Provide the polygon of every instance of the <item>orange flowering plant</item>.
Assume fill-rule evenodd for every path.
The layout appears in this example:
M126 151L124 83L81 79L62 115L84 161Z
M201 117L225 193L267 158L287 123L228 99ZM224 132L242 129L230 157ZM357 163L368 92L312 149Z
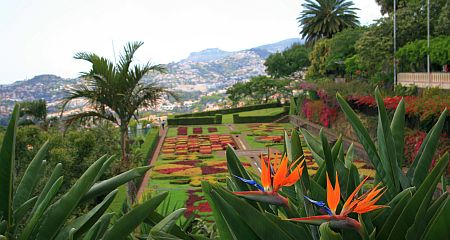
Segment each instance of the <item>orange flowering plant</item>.
M314 216L299 218L293 218L289 220L300 222L319 225L325 222L330 222L331 227L342 228L353 228L360 231L361 224L356 220L347 216L352 212L361 214L373 211L377 209L388 207L384 205L375 205L377 201L381 198L384 192L384 188L379 188L379 184L369 191L358 197L357 195L361 188L368 178L367 177L358 185L345 202L339 214L335 214L341 198L340 193L340 187L337 172L336 175L336 179L334 189L328 176L327 177L327 200L328 206L321 201L315 201L305 196L305 199L327 212L327 215Z
M288 200L277 192L282 186L291 186L297 182L301 178L303 169L303 160L299 162L301 158L295 161L288 166L288 156L284 154L280 161L279 154L274 154L274 160L272 164L270 151L268 157L266 158L262 155L260 156L261 174L261 184L260 184L254 180L246 179L236 176L235 177L246 183L257 187L260 191L246 191L234 192L234 194L241 196L245 198L257 201L269 203L275 205L283 205L287 206Z

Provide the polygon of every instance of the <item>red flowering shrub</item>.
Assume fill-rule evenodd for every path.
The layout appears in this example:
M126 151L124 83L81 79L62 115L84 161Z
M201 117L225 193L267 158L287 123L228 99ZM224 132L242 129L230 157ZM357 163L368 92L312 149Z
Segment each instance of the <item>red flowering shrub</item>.
M422 131L416 131L414 132L406 135L405 138L405 144L404 153L406 160L409 164L412 164L426 136L426 133ZM439 140L438 147L436 154L435 154L433 159L432 166L434 166L435 162L437 159L448 151L450 151L450 140L447 136L443 135L442 134ZM447 173L450 173L450 164L447 168Z
M201 166L202 174L203 175L205 175L214 174L227 172L227 170L226 169L215 166Z
M409 96L398 96L388 97L384 98L384 102L386 109L394 111L403 97L406 109L406 114L411 116L415 116L419 117L421 121L425 121L431 118L437 118L442 112L445 108L450 109L450 97L438 95L438 96L423 98L425 97ZM377 106L374 96L350 96L346 99L351 102L358 107L363 107L361 106L376 108Z
M309 121L320 124L326 127L330 127L331 123L332 122L336 120L338 111L334 108L331 108L325 104L324 104L322 100L319 100L313 101L308 100L304 102L303 107L303 113L304 115Z
M218 131L216 127L210 127L212 128L208 128L208 132L211 133L213 133Z
M178 127L177 130L177 135L187 135L187 127Z

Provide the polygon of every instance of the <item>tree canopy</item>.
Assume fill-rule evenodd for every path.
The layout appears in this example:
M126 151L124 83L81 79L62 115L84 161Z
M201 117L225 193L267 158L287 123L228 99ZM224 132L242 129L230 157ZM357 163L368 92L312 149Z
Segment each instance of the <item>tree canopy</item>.
M154 65L147 63L140 65L133 65L133 59L136 52L143 44L143 42L132 42L126 44L117 64L105 58L92 53L82 52L75 54L74 58L87 61L92 64L90 70L81 74L81 78L85 81L83 83L72 88L68 92L64 105L75 99L84 99L88 101L90 110L85 111L68 116L66 120L68 124L78 120L89 119L103 119L115 123L119 128L121 133L122 153L122 158L127 164L128 160L128 124L139 108L155 106L160 98L165 94L171 94L172 93L154 83L145 83L142 78L151 72L165 72L165 67L161 65Z
M350 28L357 27L359 24L358 17L355 11L358 10L354 5L352 1L344 0L307 0L302 5L303 9L298 18L297 18L299 25L302 29L300 33L304 39L306 36L306 42L309 44L313 43L323 38L330 38L335 34L346 28Z
M309 64L309 59L308 57L310 50L303 45L299 44L294 44L289 48L282 52L278 52L270 55L266 60L264 64L266 67L266 71L271 77L278 78L288 76L295 72L300 70L304 67L307 67Z

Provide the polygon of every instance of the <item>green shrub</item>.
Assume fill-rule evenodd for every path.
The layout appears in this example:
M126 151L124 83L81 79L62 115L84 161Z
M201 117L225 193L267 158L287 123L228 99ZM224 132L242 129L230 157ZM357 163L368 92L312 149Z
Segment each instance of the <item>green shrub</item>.
M288 114L289 112L289 106L284 106L283 108L283 112L281 113L276 114L272 115L256 116L241 116L238 114L233 114L233 122L236 123L268 123L273 122Z
M54 167L41 188L39 184L47 166L46 155L49 148L48 140L42 145L26 169L23 175L18 181L18 187L14 186L15 145L18 135L17 127L20 107L17 105L13 111L9 126L2 142L0 153L0 164L2 168L0 172L0 220L0 239L35 239L39 240L58 239L85 239L89 240L100 239L126 239L140 223L147 219L152 214L167 195L167 193L160 194L149 200L128 210L114 223L110 224L112 216L120 213L107 213L106 211L113 201L117 193L117 187L145 174L150 167L136 168L123 173L113 178L98 182L101 177L113 161L112 157L103 156L94 162L76 181L66 192L60 192L63 179L62 164L58 164ZM171 236L172 230L156 226L151 229L153 234ZM75 210L81 207L86 208L82 214L73 214ZM87 202L93 202L92 208L83 204ZM166 225L169 219L163 219L161 225ZM61 150L54 148L55 153L62 154Z
M222 114L216 114L215 117L215 124L222 124Z
M417 86L413 85L404 86L399 84L394 87L394 94L397 96L412 96L417 95L418 91L418 90Z
M376 173L372 183L363 186L362 173L354 162L353 144L344 155L344 144L341 136L332 146L322 131L317 138L304 129L300 130L303 138L295 129L289 139L285 141L285 160L261 167L265 174L261 176L261 181L254 179L255 175L247 171L232 148L226 150L229 175L226 188L218 184L202 183L203 190L212 210L221 238L254 239L448 239L448 220L450 205L448 192L438 188L438 184L442 179L445 187L445 171L449 162L448 151L433 164L433 156L436 151L447 112L445 109L434 126L424 139L412 164L404 169L404 133L406 108L403 101L399 103L393 117L388 116L381 93L376 89L375 96L379 108L377 137L375 142L369 135L368 131L343 97L338 94L337 99L343 111L367 153ZM304 159L302 144L303 140L307 144L319 168L314 176L308 174L309 163L303 162L303 170L289 166L295 165L296 159ZM303 172L298 182L289 182L297 169ZM375 186L378 190L366 188Z
M271 108L281 107L283 105L280 103L276 102L274 103L260 104L256 105L252 105L241 107L235 108L223 109L212 111L199 112L195 113L185 114L175 115L172 117L177 118L193 117L208 116L214 116L217 114L223 114L221 115L249 111L262 109Z
M147 134L145 138L144 143L140 146L140 150L144 157L144 161L146 161L142 163L143 166L147 165L147 160L151 157L155 150L159 141L159 128L152 128Z
M216 120L215 116L211 117L188 117L180 118L182 117L177 118L169 117L168 120L168 124L171 125L205 125L214 124Z

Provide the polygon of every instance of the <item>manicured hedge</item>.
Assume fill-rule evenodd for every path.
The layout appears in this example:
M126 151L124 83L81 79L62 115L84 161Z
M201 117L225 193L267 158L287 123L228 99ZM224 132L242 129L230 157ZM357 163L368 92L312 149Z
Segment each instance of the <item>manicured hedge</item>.
M271 103L255 105L251 105L242 107L226 109L223 109L212 111L199 112L187 114L175 115L172 117L177 118L195 117L210 116L214 116L218 114L230 114L234 113L250 111L255 110L270 108L282 107L283 106L289 105L289 103L283 104L276 102L275 103Z
M168 120L168 124L171 125L196 125L211 124L215 124L216 120L216 117L214 116L210 117L191 117L179 118L175 118L169 117Z
M216 114L215 117L215 123L218 124L222 124L222 114Z
M289 112L289 106L284 106L283 108L284 112L273 115L255 116L239 116L239 114L233 114L233 122L236 123L266 123L273 122L288 114Z
M144 140L144 142L141 146L140 149L144 156L144 161L143 165L147 165L147 162L150 157L151 157L157 146L159 139L159 128L151 128L150 132L148 133L147 134Z

